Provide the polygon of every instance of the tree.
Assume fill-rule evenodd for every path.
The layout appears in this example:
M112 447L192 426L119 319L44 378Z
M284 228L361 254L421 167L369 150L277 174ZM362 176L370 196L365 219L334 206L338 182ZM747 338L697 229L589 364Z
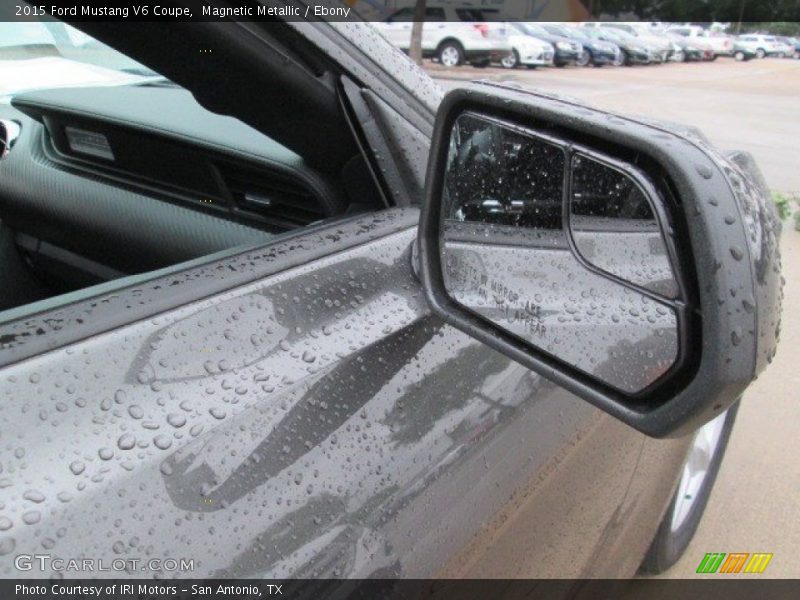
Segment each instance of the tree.
M413 17L413 22L411 34L409 53L410 58L418 65L422 65L422 31L425 18L426 4L426 0L416 0Z

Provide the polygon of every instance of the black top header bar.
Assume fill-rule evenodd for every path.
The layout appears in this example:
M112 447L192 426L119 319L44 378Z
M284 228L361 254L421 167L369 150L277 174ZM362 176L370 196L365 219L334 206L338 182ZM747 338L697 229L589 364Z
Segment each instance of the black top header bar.
M0 21L37 20L49 16L69 21L218 21L222 20L255 21L285 20L290 21L411 21L422 14L427 21L571 21L597 20L687 22L703 23L720 22L800 22L800 3L793 0L776 0L768 2L732 2L728 0L708 0L688 3L683 0L154 0L3 0L0 10Z

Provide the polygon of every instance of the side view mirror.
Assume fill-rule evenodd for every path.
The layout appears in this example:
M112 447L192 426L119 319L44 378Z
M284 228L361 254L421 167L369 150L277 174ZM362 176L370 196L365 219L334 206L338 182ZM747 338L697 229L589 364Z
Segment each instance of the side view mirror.
M433 139L419 239L421 275L432 310L448 322L650 436L682 435L697 428L732 404L774 355L779 331L781 284L778 238L780 226L762 178L749 155L721 156L700 137L624 118L557 99L482 83L448 93L439 110Z

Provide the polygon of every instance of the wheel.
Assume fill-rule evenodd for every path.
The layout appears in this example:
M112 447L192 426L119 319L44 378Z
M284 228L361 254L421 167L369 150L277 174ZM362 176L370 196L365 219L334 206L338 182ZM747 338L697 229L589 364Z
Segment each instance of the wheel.
M766 54L766 52L764 49L760 48L759 47L756 51L756 57L760 59L761 59L765 58Z
M593 62L591 53L587 51L583 51L579 56L576 62L577 65L583 67L588 65Z
M700 522L723 459L739 406L738 401L726 411L699 429L695 434L689 450L678 487L640 568L642 572L654 574L662 573L676 563L686 550Z
M633 66L633 62L627 52L623 50L622 53L623 60L622 64L626 66Z
M686 54L681 50L674 53L674 61L677 62L686 62L687 58Z
M620 50L619 54L615 56L612 64L615 66L621 66L626 64L627 59L627 55L624 50Z
M712 61L718 60L717 59L718 55L715 53L714 52L709 60Z
M511 54L504 57L501 61L501 66L505 68L510 69L516 68L519 64L519 57L518 52L514 49Z
M746 57L744 52L742 51L736 51L734 54L734 59L739 62L744 61Z
M437 51L437 58L442 65L446 67L453 67L461 65L464 60L464 54L463 50L458 42L448 41L441 44Z

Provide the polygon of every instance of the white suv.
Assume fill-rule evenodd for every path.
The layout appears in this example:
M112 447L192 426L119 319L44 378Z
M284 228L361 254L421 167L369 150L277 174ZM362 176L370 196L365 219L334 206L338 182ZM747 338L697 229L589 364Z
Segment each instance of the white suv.
M737 38L738 44L754 52L759 59L769 55L777 56L783 54L784 47L774 36L758 34L747 34L741 35Z
M483 67L494 61L499 62L512 53L505 24L491 21L496 18L497 10L469 6L449 5L429 5L425 8L425 21L422 34L422 49L423 57L436 59L444 66L453 67L468 62L474 66ZM372 23L386 38L396 46L405 51L409 49L415 7L409 6L396 11L383 22Z

